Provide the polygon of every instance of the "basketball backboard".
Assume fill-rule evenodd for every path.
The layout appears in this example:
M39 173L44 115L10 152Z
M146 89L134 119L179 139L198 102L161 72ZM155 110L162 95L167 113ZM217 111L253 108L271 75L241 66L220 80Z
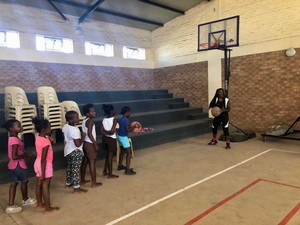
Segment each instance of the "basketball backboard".
M234 47L239 46L239 16L231 17L210 22L198 25L198 51L204 51L216 49L225 49L229 47Z

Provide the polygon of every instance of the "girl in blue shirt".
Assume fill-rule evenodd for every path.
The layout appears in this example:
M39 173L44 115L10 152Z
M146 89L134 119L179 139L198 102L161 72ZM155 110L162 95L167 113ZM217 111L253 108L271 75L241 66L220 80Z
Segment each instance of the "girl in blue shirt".
M121 111L121 113L123 116L119 121L119 128L117 133L117 137L121 150L119 158L119 161L118 170L122 170L125 169L125 174L128 175L134 175L136 174L130 166L131 154L131 148L128 137L128 133L133 131L134 128L136 128L135 126L131 127L130 125L129 118L131 114L131 110L129 106L124 106ZM126 153L126 166L122 165L123 158L125 153Z

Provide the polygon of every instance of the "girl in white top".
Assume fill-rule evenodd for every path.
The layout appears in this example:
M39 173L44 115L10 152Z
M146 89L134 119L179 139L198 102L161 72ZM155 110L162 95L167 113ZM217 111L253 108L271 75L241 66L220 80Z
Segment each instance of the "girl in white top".
M101 132L102 136L102 144L104 149L106 153L105 162L103 173L103 176L107 176L109 178L118 178L118 175L115 175L112 173L113 157L117 150L116 129L117 124L117 120L114 118L115 112L114 108L112 105L108 104L109 105L103 104L102 110L104 111L106 117L102 120Z
M83 145L83 149L85 154L81 168L81 183L83 184L89 181L85 180L85 176L87 164L89 164L89 168L92 182L92 187L98 187L102 185L102 183L96 181L96 164L97 156L99 149L99 147L96 141L96 133L95 124L93 119L95 118L96 114L95 109L93 104L87 104L83 106L83 113L86 117L82 124L82 129L86 134Z
M65 116L67 122L64 126L62 130L64 135L65 143L64 154L67 160L68 168L67 166L66 183L66 188L70 188L72 184L74 188L74 193L84 193L88 191L80 188L80 169L84 152L83 154L82 147L83 141L85 137L85 133L81 132L76 125L79 121L78 113L75 111L68 111Z

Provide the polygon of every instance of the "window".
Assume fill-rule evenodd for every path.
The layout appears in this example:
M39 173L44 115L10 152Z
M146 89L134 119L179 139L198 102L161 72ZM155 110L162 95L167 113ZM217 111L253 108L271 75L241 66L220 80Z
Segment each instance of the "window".
M19 33L15 31L0 30L0 46L4 47L13 48L20 48L20 42Z
M131 47L124 46L123 49L123 58L133 59L144 60L145 60L145 49L141 48Z
M70 39L64 38L52 37L46 36L36 35L36 49L40 51L51 51L67 53L73 53L73 41Z
M86 41L85 44L85 51L86 55L97 55L109 57L113 57L114 56L113 45L111 44L100 43L94 42L90 42Z

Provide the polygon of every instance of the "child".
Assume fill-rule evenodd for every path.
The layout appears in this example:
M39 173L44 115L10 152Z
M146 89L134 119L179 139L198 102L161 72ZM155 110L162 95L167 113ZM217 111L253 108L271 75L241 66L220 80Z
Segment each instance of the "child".
M84 114L87 118L83 121L82 126L82 131L86 134L83 145L84 154L83 162L81 168L81 183L83 184L87 182L85 179L85 175L87 164L89 164L89 166L92 182L92 187L98 187L102 185L102 183L97 183L96 180L96 164L97 154L99 150L99 147L96 141L96 133L95 124L93 118L95 118L96 114L93 104L87 104L83 106L83 112Z
M211 145L215 145L218 143L217 140L217 131L220 124L222 124L223 131L226 138L226 149L230 149L230 140L228 126L229 128L229 117L228 113L230 110L230 104L228 98L225 97L225 93L224 89L220 88L218 89L217 89L215 94L214 97L210 103L209 108L212 108L216 106L220 108L221 110L221 114L213 119L212 129L213 135L212 141L207 144Z
M49 139L51 135L51 125L48 120L44 119L33 118L32 121L35 127L35 130L40 134L36 137L35 144L37 153L37 157L34 164L34 168L36 173L37 181L36 188L37 208L41 208L45 207L44 213L52 212L59 209L59 207L50 207L50 185L51 179L53 175L53 151L51 143Z
M117 150L116 131L117 120L114 118L115 112L114 108L112 105L108 104L109 105L103 104L102 109L104 112L106 117L102 120L101 132L102 136L102 143L103 147L106 151L106 156L104 168L103 172L103 176L108 176L108 178L117 178L120 176L112 174L113 157Z
M10 119L1 126L6 129L9 133L8 144L8 154L9 160L8 167L11 172L12 181L10 185L9 194L9 201L8 206L6 209L6 213L10 214L11 213L18 213L22 211L22 208L14 204L16 191L17 186L19 182L21 182L22 204L24 206L35 204L37 200L28 197L28 188L27 186L28 182L27 167L25 159L31 157L33 153L28 153L24 152L24 146L23 142L19 139L18 134L23 131L21 124L18 120L14 119Z
M78 194L87 192L87 190L80 188L80 168L82 163L83 155L82 145L85 137L85 133L80 132L79 128L75 126L79 121L79 117L77 111L68 111L65 116L67 122L64 126L62 130L64 134L65 143L64 154L65 158L66 156L68 167L67 165L66 180L66 188L70 188L73 185L74 190L73 193Z
M119 124L119 129L117 133L117 138L120 145L121 150L119 158L119 165L117 170L121 170L125 169L125 174L128 175L135 175L136 173L131 167L130 169L131 152L131 148L128 137L128 132L130 132L136 127L131 127L130 125L129 118L131 114L131 110L129 106L124 106L121 111L121 114L124 116L120 119ZM123 157L125 153L126 151L126 167L122 165Z

